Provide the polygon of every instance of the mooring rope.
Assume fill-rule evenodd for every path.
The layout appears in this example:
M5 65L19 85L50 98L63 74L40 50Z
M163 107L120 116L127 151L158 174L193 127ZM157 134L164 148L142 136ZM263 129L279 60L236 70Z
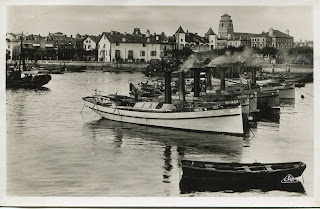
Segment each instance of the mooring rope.
M302 95L299 91L301 91L307 94L312 97L314 97L314 96L306 92L301 89L297 88L298 92Z

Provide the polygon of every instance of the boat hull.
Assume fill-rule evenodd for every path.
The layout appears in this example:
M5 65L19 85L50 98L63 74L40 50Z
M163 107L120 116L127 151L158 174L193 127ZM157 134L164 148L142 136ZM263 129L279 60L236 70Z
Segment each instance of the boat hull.
M27 88L25 89L32 88L39 88L46 84L51 80L51 76L49 75L34 76L36 77L28 79L30 78L13 79L11 80L7 79L6 84L6 88Z
M104 118L111 120L129 123L151 126L179 129L194 131L214 132L242 136L244 134L242 117L241 106L235 108L212 110L193 112L159 112L137 111L127 110L118 108L108 107L97 105L88 101L84 100L86 106L88 107Z
M280 100L279 93L275 92L258 92L258 94L257 105L258 109L263 109L268 108L279 107L280 105Z
M189 162L182 162L183 177L187 178L198 179L218 180L241 181L267 181L280 181L290 174L294 177L298 177L302 175L306 167L305 163L299 162L292 163L274 164L235 164L230 166L230 164L222 163L215 164L208 162L194 162L200 164L196 166L191 165L189 160ZM219 169L219 167L224 167L227 169ZM270 170L266 169L269 166ZM281 165L283 168L280 169ZM238 168L242 168L241 170ZM271 169L276 168L278 169Z
M293 87L282 87L284 88L280 87L278 88L272 87L268 87L266 88L262 88L262 92L269 91L279 90L279 98L282 99L295 99L295 88Z

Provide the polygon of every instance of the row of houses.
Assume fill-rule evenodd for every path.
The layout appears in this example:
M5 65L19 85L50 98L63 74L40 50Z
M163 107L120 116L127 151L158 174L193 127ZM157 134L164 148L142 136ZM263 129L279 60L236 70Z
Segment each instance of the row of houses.
M285 33L278 30L270 28L267 32L263 32L259 34L249 33L234 32L233 26L233 22L230 15L226 14L221 16L217 35L210 26L207 32L203 36L193 32L185 31L180 25L174 35L168 36L163 33L159 34L153 33L152 35L149 30L142 34L139 28L134 28L133 33L121 33L116 31L104 32L98 36L77 34L75 37L69 37L60 32L56 33L50 33L45 37L38 35L23 36L25 48L32 50L41 55L40 59L61 59L84 60L108 62L144 62L156 59L161 59L171 57L173 49L189 49L195 52L212 50L230 47L242 47L242 46L263 48L267 47L271 47L279 49L289 49L295 46L293 37L289 35L289 29ZM19 54L19 35L11 34L7 34L7 52L8 50L12 59L16 58L15 54Z

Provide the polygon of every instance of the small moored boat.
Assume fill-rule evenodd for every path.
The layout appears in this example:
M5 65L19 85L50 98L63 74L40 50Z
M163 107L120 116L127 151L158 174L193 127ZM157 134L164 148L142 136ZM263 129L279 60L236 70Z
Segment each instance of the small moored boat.
M302 162L273 163L254 163L250 164L242 163L228 163L208 162L198 161L182 160L183 177L186 178L198 179L219 180L242 181L269 181L267 180L276 181L280 181L287 177L289 174L294 177L298 177L302 175L307 165Z

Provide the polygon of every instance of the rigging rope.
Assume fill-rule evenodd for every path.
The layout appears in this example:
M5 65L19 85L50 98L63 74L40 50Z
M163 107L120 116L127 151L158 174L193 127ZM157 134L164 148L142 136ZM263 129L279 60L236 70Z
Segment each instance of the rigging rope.
M298 92L302 95L299 91L299 90L307 94L312 97L314 97L314 96L306 92L301 89L297 88Z

